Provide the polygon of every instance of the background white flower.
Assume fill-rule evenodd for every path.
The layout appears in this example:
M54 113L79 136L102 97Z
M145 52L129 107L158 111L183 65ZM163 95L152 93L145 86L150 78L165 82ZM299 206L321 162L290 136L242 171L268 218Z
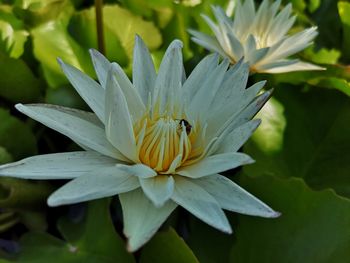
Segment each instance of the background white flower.
M304 49L312 44L312 40L317 36L317 27L312 27L293 35L286 35L295 22L295 16L291 15L293 5L289 4L278 13L281 1L277 0L270 4L268 0L263 1L256 12L255 7L254 0L245 0L243 4L237 0L232 21L220 7L214 6L212 7L217 23L216 25L207 15L202 15L204 19L214 33L214 37L194 30L189 30L189 33L193 35L192 40L207 49L216 52L229 59L231 63L235 63L244 57L244 61L249 62L251 72L278 73L307 70L324 70L321 67L294 59L285 59L288 57Z
M270 90L256 97L265 83L261 81L246 90L246 86L249 70L247 64L239 63L228 70L229 61L225 60L220 63L217 55L209 55L201 61L187 80L184 73L180 41L174 41L167 50L157 75L148 50L140 38L136 37L133 66L133 84L128 78L118 64L109 62L106 58L93 49L91 55L100 84L70 65L60 61L63 70L75 89L92 109L93 113L57 106L40 104L30 105L17 104L16 108L30 117L67 136L81 146L85 151L50 154L31 157L14 163L0 166L0 175L31 179L73 179L48 197L48 205L53 206L75 203L119 194L124 216L124 232L128 239L128 249L134 251L147 242L176 207L180 205L205 222L222 231L231 233L231 227L222 209L263 217L277 217L279 214L231 181L218 173L245 164L252 163L252 159L238 150L257 127L261 121L251 119L269 98Z

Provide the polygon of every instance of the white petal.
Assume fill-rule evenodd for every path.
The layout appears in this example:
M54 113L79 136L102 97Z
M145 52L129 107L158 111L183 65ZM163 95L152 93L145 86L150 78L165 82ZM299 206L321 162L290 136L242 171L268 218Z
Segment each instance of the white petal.
M145 106L142 100L137 91L132 84L127 76L124 72L122 68L116 63L111 63L111 70L113 71L113 75L115 78L124 95L127 102L128 108L130 113L134 119L137 119L143 116L145 110Z
M285 66L276 67L265 70L264 71L264 72L269 73L281 73L297 71L314 70L325 70L327 69L313 64L312 64L299 61L289 65Z
M96 114L103 123L105 119L104 116L105 93L103 88L95 81L91 78L76 68L68 64L65 64L62 60L58 59L62 69L69 80L78 93Z
M203 177L232 169L242 165L249 164L255 162L247 155L242 153L230 152L231 153L226 153L213 155L206 158L198 162L188 166L181 167L176 173L180 175L192 178L198 178Z
M270 51L266 57L260 63L264 64L268 61L273 61L283 59L300 51L304 49L312 44L311 42L317 35L317 27L312 27L291 36L285 39L279 45L278 43L277 48L271 47Z
M207 114L207 118L208 125L207 132L207 136L211 139L213 134L229 119L241 111L243 106L243 108L247 105L242 104L242 102L247 100L245 95L246 91L246 84L248 79L249 71L249 65L241 61L232 67L226 72L224 80L216 94L214 99L210 110Z
M156 78L156 74L153 62L150 54L148 49L140 37L136 34L135 40L135 44L133 58L133 84L141 97L144 104L147 105L148 99L149 94L152 94L154 87Z
M256 114L264 105L270 97L272 93L273 89L265 92L257 97L246 107L244 109L233 115L218 129L214 135L212 134L208 135L208 138L212 138L216 137L219 138L222 136L226 136L232 131L236 128L245 123L251 120Z
M15 108L28 116L68 137L80 145L83 145L104 155L124 161L128 160L116 149L110 144L106 138L104 130L94 114L63 107L55 106L52 105L36 104L27 105L17 104Z
M129 174L132 175L133 175L139 178L149 178L157 176L157 174L154 170L147 166L142 164L128 165L118 164L117 167Z
M239 40L235 35L233 32L228 32L226 35L229 41L230 45L231 53L230 53L235 62L236 62L244 56L244 50L242 45Z
M235 11L234 12L234 23L233 27L234 31L238 34L239 37L242 37L248 30L251 26L254 20L255 16L255 9L254 0L246 0L242 6L240 1L236 1L237 6Z
M140 179L140 184L145 194L153 203L156 207L162 207L165 203L165 202L169 200L173 193L174 189L174 180L172 176L164 175L160 175L152 178Z
M221 141L217 151L217 153L221 153L234 152L239 150L250 137L260 124L262 122L259 120L252 120L235 129L230 133Z
M95 70L99 81L102 87L105 88L107 77L108 72L110 65L110 61L105 58L103 54L102 54L98 51L94 49L89 49L90 53Z
M211 54L202 59L193 70L186 81L185 82L182 88L183 90L183 96L184 94L183 100L187 100L187 103L191 100L205 82L208 75L211 72L218 66L219 58L217 54Z
M253 65L261 60L268 54L269 50L269 48L263 48L256 50L252 52L249 52L247 56L247 60L249 63L249 64L253 66Z
M226 72L229 65L229 60L224 60L221 64L217 66L214 70L207 75L206 80L203 84L190 100L189 102L188 113L192 119L200 118L201 120L205 120L207 117L209 111L210 113L212 103L214 100L216 94L219 89L220 88Z
M156 79L154 93L154 102L157 103L157 98L160 98L160 112L162 113L165 109L166 105L175 99L174 97L181 91L182 80L183 74L182 47L182 42L175 39L169 46L162 60L159 70L158 75Z
M239 95L239 90L237 96L232 98L232 103L227 102L225 104L218 99L216 103L216 107L212 109L211 115L208 116L207 142L213 138L213 134L218 137L218 139L215 144L221 144L232 130L237 127L237 124L231 121L239 118L240 112L253 102L257 95L263 87L267 81L261 81L248 88L243 90L243 94ZM228 119L232 126L233 125L230 129L225 129L225 133L217 133L227 122ZM225 105L220 108L219 105Z
M16 162L7 164L0 166L0 176L4 176L28 179L69 179L78 177L92 170L115 165L117 160L107 157L95 152L79 151L81 152L71 152L50 154L33 156Z
M141 190L135 190L127 193L120 194L119 197L122 206L124 223L124 233L128 240L128 251L133 252L137 250L149 240L155 233L172 212L176 207L176 203L169 201L159 208L156 208L153 204L144 194Z
M212 195L217 201L223 209L225 209L243 214L270 218L274 218L280 216L280 214L269 207L264 203L233 182L229 179L221 175L212 175L204 178L193 180L194 183L200 186Z
M108 139L112 144L115 147L124 155L129 159L135 162L138 162L138 158L136 152L136 143L133 128L133 124L125 97L119 85L116 81L114 77L114 73L112 67L111 67L107 77L106 90L106 105L105 110L106 122L106 135Z
M230 225L224 213L219 205L215 199L207 192L203 188L180 176L175 176L175 189L172 198L175 202L203 221L212 226L224 232L228 233L232 233Z
M127 174L116 167L107 167L105 168L97 169L77 178L69 182L54 192L48 199L48 206L57 206L67 204L72 204L92 200L115 195L133 190L140 186L137 178Z
M226 57L226 54L215 37L205 34L204 33L189 29L188 32L194 36L190 39L199 45L210 51L219 53L221 56Z

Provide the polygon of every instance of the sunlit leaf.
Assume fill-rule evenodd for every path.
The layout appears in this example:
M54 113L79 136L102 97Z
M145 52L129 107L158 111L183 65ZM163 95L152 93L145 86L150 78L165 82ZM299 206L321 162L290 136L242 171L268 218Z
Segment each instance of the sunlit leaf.
M129 11L117 5L105 5L103 9L104 26L106 49L107 57L111 60L116 61L120 64L125 66L131 58L134 42L135 34L139 34L145 42L149 49L153 50L159 47L163 41L159 31L152 22L146 21L142 17L134 15ZM87 48L97 48L97 44L95 12L94 8L89 8L91 9L84 10L76 14L70 24L70 32L76 37L79 42Z
M29 33L25 30L23 22L16 17L12 12L12 8L7 5L0 5L0 34L1 40L6 42L6 49L11 57L18 58L23 54L24 50L24 45L27 40Z

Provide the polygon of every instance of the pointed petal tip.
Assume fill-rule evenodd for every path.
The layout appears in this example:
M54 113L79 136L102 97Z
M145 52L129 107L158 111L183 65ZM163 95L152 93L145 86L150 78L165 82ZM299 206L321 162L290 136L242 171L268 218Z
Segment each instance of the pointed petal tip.
M59 201L58 203L56 199L52 194L47 200L47 205L50 207L56 207L60 205Z
M89 51L91 57L94 57L102 55L99 51L93 48L90 48Z
M56 59L58 63L58 65L59 63L61 67L65 64L61 58L59 57L56 58Z
M183 48L183 44L181 40L177 39L173 40L169 46L169 48L183 49L181 48Z
M277 211L273 211L273 213L272 213L270 218L277 218L281 216L282 214L282 213Z
M21 103L17 103L17 105L16 103L14 107L19 111L23 111L22 110L25 106Z
M133 253L140 249L143 245L136 244L132 244L131 238L126 236L127 238L127 244L126 248L129 253Z
M135 34L135 40L134 38L135 43L134 41L135 45L134 43L135 47L136 45L140 45L145 46L145 44L142 38L139 34Z

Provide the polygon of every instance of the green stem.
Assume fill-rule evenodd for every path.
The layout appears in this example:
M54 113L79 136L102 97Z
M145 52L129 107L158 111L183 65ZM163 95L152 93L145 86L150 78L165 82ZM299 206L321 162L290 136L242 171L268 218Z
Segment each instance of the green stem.
M105 54L105 43L104 39L103 22L103 10L102 12L103 4L103 0L95 0L95 7L96 23L97 37L98 45L98 49L104 56Z

